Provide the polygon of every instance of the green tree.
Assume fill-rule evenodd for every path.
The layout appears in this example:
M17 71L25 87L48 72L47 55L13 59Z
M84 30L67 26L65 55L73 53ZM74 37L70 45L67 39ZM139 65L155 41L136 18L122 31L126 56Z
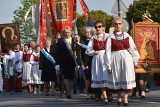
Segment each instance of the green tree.
M129 6L129 11L127 13L127 19L130 24L131 25L132 20L133 18L134 23L141 21L142 21L142 16L146 11L147 10L148 10L151 16L151 19L155 22L159 22L160 24L160 17L159 19L160 15L160 0L153 0L155 1L151 0L141 0L134 2L134 4ZM130 28L132 27L130 25Z
M97 11L91 11L90 13L92 17L93 21L93 22L97 20L101 20L105 22L106 26L106 32L109 32L109 29L112 25L112 21L113 17L104 12L100 10L95 10ZM77 17L77 23L79 34L82 35L83 29L86 25L87 27L87 23L85 19L83 14L81 15L78 14Z
M31 20L32 16L30 15L32 15L31 10L26 21L25 23L25 21L24 17L26 13L33 3L39 3L39 0L21 0L21 2L23 6L24 7L19 7L18 9L14 11L14 20L11 22L15 23L19 23L20 33L21 39L21 43L23 44L27 42L29 42L30 39L35 40L36 40L36 37L33 35L28 35L26 31L26 27L25 24L27 23L29 25L29 29L31 33L33 28L32 19Z

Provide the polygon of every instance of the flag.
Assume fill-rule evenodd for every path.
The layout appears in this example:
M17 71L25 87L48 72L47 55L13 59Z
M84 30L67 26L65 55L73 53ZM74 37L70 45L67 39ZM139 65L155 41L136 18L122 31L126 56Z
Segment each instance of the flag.
M75 10L76 2L75 4L76 0L45 0L47 1L48 13L50 21L52 28L51 26L53 33L53 35L56 35L57 32L61 32L62 31L64 27L69 26L70 28L74 27L72 26L72 22L74 19L76 14Z
M41 10L40 11L40 33L39 37L40 35L39 40L41 47L44 47L44 41L48 34L47 33L47 28L46 15L46 0L41 0L40 3Z
M27 23L25 23L25 28L27 35L31 35L30 34L29 24Z
M38 33L40 21L40 7L38 3L36 4L32 4L32 17L33 29L33 33L37 38L39 36Z
M72 22L75 18L76 12L75 13L76 0L41 0L40 3L40 20L39 35L37 41L38 44L39 42L42 47L44 46L44 41L47 36L54 37L55 37L57 33L62 31L64 27L69 26L70 28L74 27L72 26Z
M87 26L92 27L93 27L92 20L91 22L91 17L90 16L88 17Z
M25 14L24 18L25 22L25 29L28 36L30 35L30 32L29 25L26 21L30 12L32 8L32 6L30 6L30 7Z
M77 25L77 17L76 19L72 21L72 25L74 30L74 34L78 34L78 29L76 23Z
M76 25L75 28L75 34L78 34L78 29Z
M85 18L87 22L87 26L93 27L91 15L90 16L89 10L85 2L83 1L85 0L79 0L84 14Z
M32 7L32 5L27 11L24 17L25 21L26 21L30 11L31 11Z

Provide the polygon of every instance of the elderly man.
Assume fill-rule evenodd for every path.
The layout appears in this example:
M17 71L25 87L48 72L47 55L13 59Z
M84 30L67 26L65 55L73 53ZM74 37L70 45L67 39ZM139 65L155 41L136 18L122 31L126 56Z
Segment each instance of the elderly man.
M59 39L56 47L57 64L59 64L56 67L57 70L60 66L60 69L64 76L64 82L66 89L66 98L70 99L72 98L71 96L71 92L73 81L75 70L75 69L78 64L77 62L81 62L76 60L76 59L80 59L79 57L80 49L76 43L76 42L72 36L72 32L71 28L67 26L67 27L64 28L62 36L63 36L63 37Z

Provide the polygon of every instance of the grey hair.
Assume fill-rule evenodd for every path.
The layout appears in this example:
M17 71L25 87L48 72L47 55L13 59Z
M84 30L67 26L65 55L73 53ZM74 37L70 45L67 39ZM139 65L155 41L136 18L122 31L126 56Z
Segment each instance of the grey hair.
M68 28L71 32L73 30L68 26L67 26L62 30L68 30Z
M45 43L46 45L46 41L51 41L52 43L52 41L51 37L46 37L45 39Z
M90 33L92 29L91 27L84 27L83 31L83 35L85 35L86 30L89 29L90 29Z
M115 16L112 22L113 25L117 20L122 21L123 24L123 21L121 17L117 16L116 18Z
M91 34L92 36L97 34L97 32L95 28L93 27L91 30Z
M72 34L72 29L68 26L67 26L63 28L62 33L63 37L65 34L65 30L70 30Z

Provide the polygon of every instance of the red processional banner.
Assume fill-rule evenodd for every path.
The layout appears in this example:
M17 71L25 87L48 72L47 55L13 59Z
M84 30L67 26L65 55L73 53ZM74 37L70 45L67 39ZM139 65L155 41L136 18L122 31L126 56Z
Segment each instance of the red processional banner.
M83 10L86 21L88 20L89 16L89 10L85 2L83 1L85 0L79 0L81 5L82 9Z
M47 28L46 17L46 12L47 14L46 9L46 0L41 0L40 7L40 11L41 9L40 14L40 35L39 40L41 47L44 47L44 41L47 36L48 36L47 32Z
M75 18L76 12L76 0L47 0L48 13L51 24L51 27L53 32L53 36L55 36L57 32L61 32L64 27L68 26L72 28L72 22Z
M54 36L58 33L56 32L60 32L62 31L64 27L69 26L70 28L74 27L72 25L73 20L75 20L76 14L76 0L41 0L41 8L40 25L40 44L43 48L44 44L44 40L47 36L52 35L52 37L56 37ZM49 28L48 26L49 24Z

